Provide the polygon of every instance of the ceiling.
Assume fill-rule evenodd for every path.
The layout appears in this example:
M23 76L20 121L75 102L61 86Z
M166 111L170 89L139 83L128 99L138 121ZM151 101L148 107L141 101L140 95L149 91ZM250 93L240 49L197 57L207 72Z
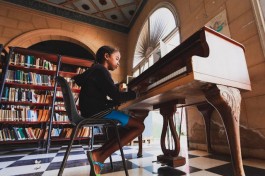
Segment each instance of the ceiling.
M147 1L148 0L31 0L27 1L15 0L3 0L5 1L31 8L42 11L61 16L75 20L84 22L106 28L114 30L121 32L128 33L130 29L137 17L140 12L143 8Z

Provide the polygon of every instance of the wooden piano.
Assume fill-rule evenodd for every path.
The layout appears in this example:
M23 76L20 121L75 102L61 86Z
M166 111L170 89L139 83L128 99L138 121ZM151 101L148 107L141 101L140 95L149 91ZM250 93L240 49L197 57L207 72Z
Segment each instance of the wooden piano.
M177 104L185 104L197 106L204 118L206 129L207 144L209 152L211 152L210 135L210 126L211 114L215 108L220 115L224 124L230 149L232 162L234 169L234 175L239 176L245 175L242 162L240 141L239 124L241 98L240 91L246 91L251 90L250 81L244 53L244 47L239 43L207 27L203 27L182 43L129 83L128 87L137 92L137 99L129 101L121 105L119 109L130 112L139 119L144 120L150 110L159 109L163 119L163 127L161 137L161 147L163 154L157 157L158 161L165 163L170 166L175 167L185 164L185 158L179 156L180 146L178 135L173 120L173 114L175 113ZM166 132L169 125L174 141L175 149L168 149L165 144ZM140 145L139 154L141 156L142 149Z

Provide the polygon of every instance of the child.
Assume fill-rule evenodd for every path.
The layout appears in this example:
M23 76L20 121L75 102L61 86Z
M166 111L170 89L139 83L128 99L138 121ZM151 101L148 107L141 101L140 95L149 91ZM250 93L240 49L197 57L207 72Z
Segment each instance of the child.
M136 98L136 94L132 91L124 92L119 91L119 89L114 83L111 77L109 70L112 71L118 67L121 56L119 50L115 48L108 46L103 46L98 49L96 56L96 61L94 65L81 75L77 75L74 79L77 84L82 87L79 96L79 104L82 117L88 117L101 111L119 104L126 101ZM115 110L111 110L113 111L103 118L114 119L120 121L122 125L125 129L121 135L120 133L121 142L122 147L127 144L142 133L144 129L144 124L136 119L130 117L126 114ZM90 163L91 167L90 176L99 176L102 169L104 161L114 152L119 149L116 139L110 139L101 147L92 151L87 153L88 159ZM107 96L112 99L113 100L108 100Z

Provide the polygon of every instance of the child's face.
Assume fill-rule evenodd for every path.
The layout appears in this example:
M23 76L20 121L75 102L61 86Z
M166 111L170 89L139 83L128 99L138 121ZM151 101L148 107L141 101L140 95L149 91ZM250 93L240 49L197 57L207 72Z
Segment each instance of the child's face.
M111 54L112 55L107 54L105 55L107 63L108 63L108 69L113 71L114 70L118 68L119 64L119 63L121 56L119 51L116 51Z

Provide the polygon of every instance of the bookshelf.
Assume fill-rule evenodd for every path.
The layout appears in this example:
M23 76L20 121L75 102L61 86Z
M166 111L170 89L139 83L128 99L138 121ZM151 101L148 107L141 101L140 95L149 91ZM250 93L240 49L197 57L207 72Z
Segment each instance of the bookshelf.
M53 54L46 53L18 47L10 47L2 67L0 101L1 99L0 118L0 144L13 144L15 145L25 143L25 144L35 142L44 144L48 153L50 145L52 141L64 141L69 140L72 128L72 125L70 124L64 108L63 100L60 89L55 81L56 76L60 75L66 78L71 86L74 95L77 99L80 89L71 80L72 77L90 67L94 61ZM90 130L85 128L80 130L79 134L76 140L81 140L88 139Z
M46 152L48 152L50 145L50 141L58 142L56 141L61 142L70 140L70 135L72 131L72 127L73 127L70 123L66 114L66 111L64 107L62 93L58 87L58 91L59 90L53 98L57 98L54 107L54 114L53 118L50 119L49 124L49 133L51 134L48 134L47 139ZM72 90L72 92L76 100L77 104L77 109L78 107L78 97L80 90L80 88L72 82L71 78L74 76L83 72L88 68L91 67L94 62L91 60L87 60L65 56L61 56L61 64L62 66L60 68L59 75L65 78L69 84ZM87 129L81 129L78 133L77 137L75 140L79 141L88 139L91 129L89 128L85 128ZM43 138L46 138L45 134ZM86 133L83 131L87 131Z
M2 74L4 73L7 66L5 63L6 58L7 54L7 53L4 49L2 44L0 44L0 76L1 80L5 79L2 77L6 75ZM2 96L3 88L3 84L0 84L0 99Z

